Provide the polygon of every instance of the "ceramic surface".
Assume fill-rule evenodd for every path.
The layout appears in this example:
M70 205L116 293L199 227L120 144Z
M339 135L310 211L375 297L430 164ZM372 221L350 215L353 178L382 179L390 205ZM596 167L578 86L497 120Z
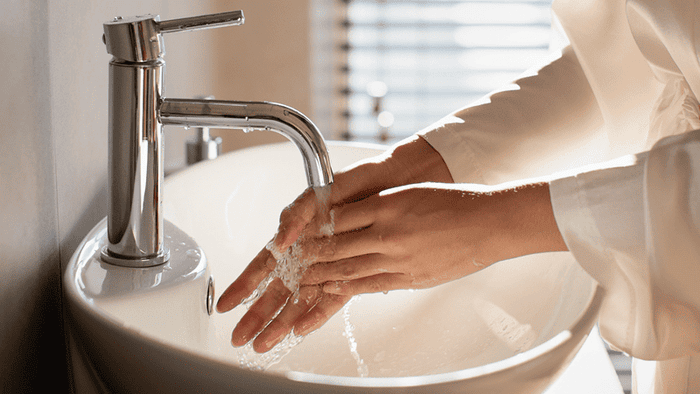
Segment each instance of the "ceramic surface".
M346 314L338 313L322 328L308 337L277 364L264 373L238 367L240 351L229 346L230 332L245 311L242 306L227 314L207 315L200 301L186 303L178 291L155 297L146 293L129 299L133 307L120 303L118 308L94 300L75 277L85 277L81 270L100 233L99 226L86 239L70 265L65 277L71 321L71 335L99 383L115 391L204 390L211 392L265 392L270 389L291 392L358 392L375 391L464 392L541 392L558 376L578 350L595 322L602 292L595 283L578 265L569 253L540 254L502 262L471 276L433 289L364 295L349 306ZM200 251L221 292L275 233L280 211L307 187L301 157L294 146L286 143L243 150L198 165L168 178L163 191L165 218L193 239ZM328 143L332 163L335 170L381 151L378 147L338 143ZM357 345L357 354L351 353L348 339L343 333L348 322L353 325L352 336ZM187 338L182 337L189 322L198 322ZM171 312L147 314L149 308L167 310ZM358 377L358 367L366 372L368 377ZM203 292L199 281L192 291ZM130 308L135 311L136 319L128 316ZM177 313L173 311L173 303L178 303Z

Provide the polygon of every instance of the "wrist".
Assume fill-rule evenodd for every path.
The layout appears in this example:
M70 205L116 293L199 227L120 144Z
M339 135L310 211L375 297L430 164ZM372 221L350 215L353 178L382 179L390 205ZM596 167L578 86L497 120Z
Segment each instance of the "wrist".
M508 191L512 204L511 219L509 225L509 231L511 235L511 239L517 247L516 255L523 255L546 252L559 251L567 251L568 248L558 228L552 207L548 183L544 182L517 187Z
M454 182L448 167L441 155L421 136L415 135L402 141L393 148L387 161L392 161L397 167L395 170L402 180L401 185L427 182L450 183Z

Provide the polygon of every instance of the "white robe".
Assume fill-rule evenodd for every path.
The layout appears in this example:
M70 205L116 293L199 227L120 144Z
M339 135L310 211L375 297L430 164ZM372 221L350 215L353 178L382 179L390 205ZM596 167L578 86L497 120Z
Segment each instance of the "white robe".
M700 91L700 0L556 0L553 6L555 31L560 35L561 49L544 66L536 68L513 85L455 113L420 133L443 156L456 182L494 184L557 173L549 183L555 216L566 243L579 263L599 282L606 292L599 320L601 335L613 346L643 361L635 360L633 389L640 393L700 393L700 130L698 102Z

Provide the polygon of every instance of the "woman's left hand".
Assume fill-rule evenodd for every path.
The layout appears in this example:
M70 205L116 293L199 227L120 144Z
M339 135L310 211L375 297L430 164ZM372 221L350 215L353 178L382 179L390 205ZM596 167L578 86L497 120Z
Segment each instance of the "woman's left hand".
M426 183L389 189L360 201L334 207L335 229L334 234L321 250L316 263L307 269L302 279L303 285L321 285L324 293L346 296L399 289L415 289L431 287L466 276L498 261L533 253L566 249L553 217L547 184L543 183L496 191L477 185L465 185Z

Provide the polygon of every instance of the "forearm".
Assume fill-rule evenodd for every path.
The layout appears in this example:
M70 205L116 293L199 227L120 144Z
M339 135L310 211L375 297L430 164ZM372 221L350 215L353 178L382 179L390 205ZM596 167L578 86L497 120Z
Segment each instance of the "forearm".
M569 250L561 234L554 215L550 194L549 183L545 182L519 183L516 187L511 184L493 186L463 185L468 190L478 190L477 198L482 199L483 203L476 205L477 209L469 213L469 225L476 225L483 227L483 231L491 233L487 248L482 249L480 260L487 265L495 262L531 254ZM474 220L481 217L480 221Z
M339 171L335 175L335 181L332 187L331 205L360 200L394 187L426 182L453 183L452 177L449 170L442 157L434 148L421 137L414 135L396 144L384 153L375 157L361 161Z
M541 182L514 188L508 191L513 201L510 219L510 234L514 235L513 244L519 246L518 255L557 251L564 251L568 250L557 224L554 214L551 201L549 183Z
M403 184L411 184L425 182L452 183L454 182L449 169L442 156L422 136L414 135L396 145L392 150L391 157L403 166L401 172L401 176L404 180Z

